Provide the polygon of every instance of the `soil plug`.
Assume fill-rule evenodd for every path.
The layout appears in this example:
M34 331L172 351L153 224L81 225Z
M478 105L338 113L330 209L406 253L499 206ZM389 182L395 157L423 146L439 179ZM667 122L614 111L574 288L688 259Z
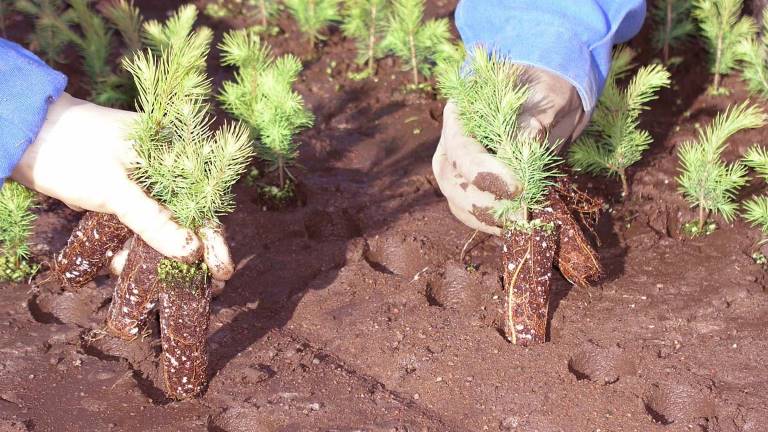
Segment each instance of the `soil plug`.
M62 56L63 51L69 42L67 36L61 33L55 23L62 20L67 23L72 23L73 19L72 15L66 12L64 0L15 0L14 5L16 10L31 17L33 21L34 30L29 37L29 46L30 50L39 54L48 63L65 63L66 61Z
M376 60L384 56L384 51L380 44L385 32L385 27L389 13L389 0L352 0L345 3L342 16L343 16L342 29L346 37L354 39L356 43L357 53L356 62L361 65L367 65L366 70L354 76L360 79L375 75Z
M294 139L297 133L313 124L313 114L306 108L302 97L292 88L302 69L301 62L294 56L290 54L275 58L267 45L262 42L254 32L246 30L238 30L226 33L220 46L223 64L237 68L234 81L225 82L219 97L225 109L250 126L253 136L258 138L254 143L256 154L270 165L270 169L277 172L278 185L260 183L260 194L269 201L280 206L294 198L295 189L294 185L295 179L289 169L298 157L298 142Z
M550 290L550 281L557 239L556 223L543 220L538 216L546 211L549 188L554 185L552 180L557 174L555 165L559 162L545 136L531 136L519 127L517 118L529 94L529 88L521 82L521 68L506 62L478 47L472 53L467 69L463 73L460 62L451 70L443 68L438 82L444 95L455 102L459 110L459 118L465 132L491 151L506 165L520 182L521 193L512 200L500 200L491 215L504 227L503 244L504 285L507 295L504 319L506 336L513 344L526 345L544 342L546 337L546 324Z
M218 217L233 210L234 200L230 189L245 169L252 155L249 130L241 124L225 125L216 132L210 131L211 107L206 101L211 88L210 81L200 66L208 55L210 38L194 33L183 41L173 43L158 56L150 51L138 54L124 65L134 78L139 92L139 115L129 135L139 160L129 174L152 197L167 207L179 224L201 234L218 227ZM159 299L163 354L162 358L167 395L178 400L197 396L206 384L208 359L207 336L211 295L207 269L203 263L183 263L160 255L136 237L121 274L109 313L108 327L115 330L122 323L137 323L127 333L138 333L143 320L153 305L155 292Z
M339 9L340 0L284 0L285 5L296 21L301 31L307 36L309 44L310 50L314 50L318 40L324 40L327 38L322 32L332 24L340 20Z
M7 180L0 190L0 281L7 282L21 282L29 279L39 270L39 265L29 263L30 254L29 241L32 234L33 226L36 216L31 210L35 201L33 192L16 182Z
M746 183L746 167L740 162L729 164L723 161L721 156L727 145L728 139L734 134L742 130L763 127L767 118L762 109L756 106L750 106L748 101L734 107L730 107L723 113L718 114L711 124L699 130L697 139L693 141L686 141L679 147L680 173L677 179L680 192L689 203L698 210L698 219L683 225L683 233L692 237L708 233L714 230L714 224L707 224L710 214L721 215L726 222L730 222L736 216L737 206L735 199L737 190Z
M395 0L393 4L393 11L390 17L386 36L382 42L383 49L401 59L404 70L410 70L412 74L412 85L415 90L420 87L419 73L428 78L431 74L439 52L444 45L450 43L449 23L447 19L432 19L426 22L423 21L424 9L424 0Z
M573 284L583 287L589 287L590 283L597 280L602 275L602 268L597 254L577 222L561 197L557 187L551 187L546 199L548 205L534 212L534 218L556 226L555 257L555 264L566 279Z
M742 72L742 77L745 81L750 92L760 95L764 98L768 98L768 9L764 9L762 15L760 37L754 36L740 41L737 47L737 53L739 62L739 66Z
M727 95L729 90L721 87L721 76L730 73L735 66L738 58L738 45L743 41L754 37L756 30L754 20L750 17L741 17L743 0L693 0L693 15L696 19L701 33L705 40L709 54L710 72L714 74L713 84L709 87L709 92L714 95Z
M691 18L691 5L690 0L663 0L656 2L651 11L654 23L653 45L662 52L663 63L668 65L680 61L677 57L675 62L670 57L670 49L680 44L690 37L695 28L694 24Z
M617 80L624 78L632 66L631 61L634 54L628 48L622 47L614 52L612 68L606 81L605 88L592 117L591 123L586 132L574 143L569 152L569 161L576 169L596 174L614 175L620 178L622 186L622 197L629 198L629 184L627 176L627 168L641 159L642 155L652 141L651 135L646 131L639 128L639 117L642 111L646 110L649 102L657 98L657 93L661 88L670 86L670 75L663 66L658 64L641 67L623 90L618 87Z
M53 272L65 286L76 288L83 286L94 278L98 273L123 246L126 241L131 237L131 232L115 215L95 212L86 212L72 233L65 247L54 257Z
M122 224L116 216L91 212L86 212L68 240L67 245L54 259L54 273L61 282L70 287L80 287L94 278L101 269L131 236L129 229ZM150 21L145 24L143 32L148 44L154 51L159 52L173 44L183 42L192 34L195 44L209 46L213 34L206 28L193 29L197 16L197 10L192 6L183 6L163 24L156 21ZM100 50L108 49L110 45L103 45L98 41L103 41L103 24L87 6L87 2L73 1L73 8L77 5L78 16L82 17L81 23L83 33L82 37L65 27L61 29L67 33L71 39L80 41L86 65L92 64L91 80L97 82L108 76L116 76L109 70L106 62L108 53ZM125 0L112 4L105 14L122 35L126 35L129 50L135 45L141 47L141 41L138 34L142 19L137 9ZM133 80L127 80L127 86L113 87L109 92L131 88L129 92L118 97L111 93L103 96L101 103L109 101L117 102L129 96L132 105L136 92ZM204 60L187 59L198 63L190 65L200 70L205 66ZM123 321L139 321L141 317L131 315ZM119 288L119 292L128 293L124 288ZM97 90L91 95L99 95Z

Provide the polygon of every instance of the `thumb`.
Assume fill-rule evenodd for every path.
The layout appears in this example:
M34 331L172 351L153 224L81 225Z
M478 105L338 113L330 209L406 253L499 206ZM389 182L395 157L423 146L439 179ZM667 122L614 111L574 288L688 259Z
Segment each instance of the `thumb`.
M486 153L472 154L462 159L457 161L457 167L463 178L467 179L471 185L482 191L488 192L492 194L498 199L512 199L519 195L521 191L520 183L507 166L493 155Z
M182 227L172 220L172 215L168 210L146 195L138 185L126 179L125 185L118 189L115 201L110 207L111 211L128 227L154 249L164 256L186 262L195 262L200 259L202 252L201 242L191 230Z
M213 278L219 281L225 281L230 279L234 272L235 268L226 240L225 234L222 226L208 226L200 229L198 233L203 242L204 248L204 259Z

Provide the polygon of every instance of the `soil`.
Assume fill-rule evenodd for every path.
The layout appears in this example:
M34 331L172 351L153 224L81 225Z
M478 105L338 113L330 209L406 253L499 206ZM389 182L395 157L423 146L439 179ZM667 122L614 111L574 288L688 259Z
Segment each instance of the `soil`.
M149 321L150 334L128 343L104 335L103 326L115 279L101 276L75 292L65 292L45 271L31 284L3 284L0 302L0 430L77 431L764 431L768 422L768 300L765 271L750 258L758 232L742 222L723 224L710 236L691 240L680 238L679 227L694 216L676 192L676 147L728 104L749 97L737 76L726 77L724 85L732 90L730 97L709 97L705 52L695 43L672 52L685 58L673 71L674 87L664 92L641 122L656 138L645 159L629 171L633 194L621 203L619 183L613 179L581 177L576 182L605 199L610 207L596 226L605 277L591 288L574 287L553 272L548 343L527 348L511 345L497 330L503 316L501 245L497 239L478 234L467 250L470 272L458 258L472 231L453 218L431 172L430 161L439 136L442 102L426 95L401 93L411 77L393 60L381 61L377 81L352 82L345 77L354 57L353 44L334 31L314 59L306 61L299 89L317 116L317 126L301 135L301 169L294 172L305 187L306 204L277 211L263 211L255 190L242 183L237 186L238 211L224 218L238 270L221 295L213 300L209 340L211 381L202 398L176 403L163 398L157 319ZM78 215L49 199L39 210L35 239L37 260L44 260L64 246ZM308 60L307 48L289 19L279 21L286 32L268 40L280 54L291 50ZM754 143L766 142L765 129L740 133L731 141L727 156L733 160ZM177 2L137 2L147 16L157 17ZM454 1L429 1L429 16L451 16ZM641 50L641 62L649 62L655 54L644 49L651 35L647 27L631 44ZM8 36L22 42L29 22L12 16ZM72 77L70 92L85 96L75 63L60 67ZM233 72L214 67L210 69L218 85ZM743 197L765 190L762 181L746 187ZM219 37L228 24L208 21Z

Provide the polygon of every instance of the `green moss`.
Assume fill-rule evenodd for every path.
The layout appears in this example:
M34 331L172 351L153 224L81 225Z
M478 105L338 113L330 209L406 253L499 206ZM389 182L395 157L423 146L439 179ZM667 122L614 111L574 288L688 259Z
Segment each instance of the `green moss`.
M192 292L197 293L197 282L201 277L204 284L208 274L208 269L204 262L189 264L171 259L163 259L158 265L158 279L162 282L172 285L182 285L188 287Z
M554 223L545 222L540 219L535 219L531 220L515 220L510 222L504 229L511 230L522 231L528 233L532 233L536 229L540 229L546 232L550 233L554 231L555 227Z
M18 283L28 280L38 272L40 266L37 264L32 264L28 261L24 259L17 261L12 257L4 255L0 257L0 282L13 282Z
M703 236L707 236L713 233L717 228L717 224L711 221L704 224L703 228L700 229L699 222L694 220L695 221L690 221L684 224L681 230L683 234L687 237L692 238Z
M262 186L260 189L260 194L266 199L278 205L284 205L289 203L295 196L295 186L289 179L282 188L278 186L268 185Z

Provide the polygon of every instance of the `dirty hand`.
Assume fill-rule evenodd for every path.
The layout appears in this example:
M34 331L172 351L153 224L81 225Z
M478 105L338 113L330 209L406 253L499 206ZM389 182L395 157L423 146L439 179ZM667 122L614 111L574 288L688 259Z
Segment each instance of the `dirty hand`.
M464 134L461 128L457 106L449 100L444 110L442 134L432 161L433 171L441 191L447 198L451 212L467 226L490 234L501 235L501 229L489 212L496 206L498 200L514 198L520 191L520 184L509 169L492 155L479 143ZM589 116L585 114L580 96L574 87L564 79L553 73L539 69L528 67L524 76L531 88L531 94L520 115L520 125L532 134L545 134L553 145L560 145L577 137L585 127Z
M203 243L196 234L174 223L168 210L146 195L142 189L128 177L128 169L136 160L136 154L126 136L130 124L136 117L136 113L102 107L64 93L49 109L43 126L32 145L25 152L12 174L13 179L41 193L58 199L75 210L86 210L114 214L127 226L163 255L184 261L191 262L198 260L203 253L215 278L225 280L231 276L234 267L222 236L218 234L208 235Z

